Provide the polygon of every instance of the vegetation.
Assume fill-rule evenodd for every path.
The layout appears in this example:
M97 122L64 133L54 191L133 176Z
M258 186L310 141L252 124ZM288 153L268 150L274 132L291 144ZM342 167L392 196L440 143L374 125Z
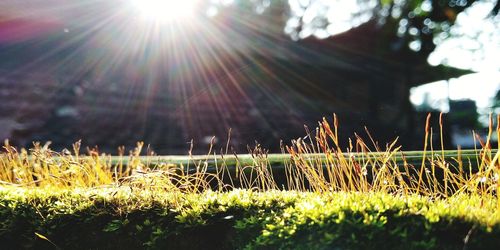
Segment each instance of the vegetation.
M442 149L435 149L429 142L434 134L431 127L427 126L423 153L403 153L395 140L383 148L375 142L370 146L356 136L345 151L339 146L337 130L338 122L335 116L332 125L323 119L316 131L283 147L284 154L269 156L265 150L256 145L248 157L220 155L216 156L211 148L205 157L190 155L181 161L170 161L151 155L141 159L142 142L126 158L123 153L116 157L101 154L96 150L89 149L86 157L80 153L79 143L73 144L73 150L56 153L38 143L31 150L18 150L6 143L5 152L0 157L0 238L8 249L24 247L49 248L115 249L132 248L182 248L186 249L207 248L227 249L240 248L311 248L316 249L399 248L403 245L411 249L494 249L500 236L499 151L492 149L490 139L494 129L490 124L490 133L486 141L478 139L482 147L466 154L457 151L454 158ZM282 168L274 167L280 160ZM498 125L495 133L500 133Z
M175 192L158 192L125 188L74 189L70 191L57 189L35 189L4 187L0 189L0 238L5 249L27 248L50 249L56 246L63 249L139 249L143 248L202 249L266 248L301 249L309 248L316 249L335 248L346 249L398 249L403 245L411 249L459 249L465 247L472 249L494 249L500 236L499 219L498 213L491 214L496 208L495 200L482 196L460 195L444 200L414 195L391 195L380 192L367 193L355 192L333 192L325 194L307 192L285 191L258 192L240 189L227 192L211 192L182 194Z
M251 1L235 1L228 14L239 13L244 13L244 17L248 16L255 19L268 18L284 27L287 34L296 39L318 34L321 38L325 34L334 35L343 31L344 25L343 21L344 15L350 15L348 27L353 28L370 21L376 21L379 25L382 40L388 49L402 51L413 50L426 57L445 39L456 36L451 30L460 14L466 11L476 3L485 1L477 0L465 0L461 1L451 0L356 0L357 10L348 10L348 1L338 1L334 3L327 1L293 1L273 0L269 1L253 0ZM488 1L491 5L488 17L492 19L498 14L500 7L500 1L492 0ZM209 2L209 5L214 5L222 9L225 4ZM342 16L334 10L339 8L345 9ZM261 17L250 15L255 9ZM329 31L328 26L333 26L333 33ZM419 46L411 46L411 42L419 44ZM279 18L285 16L285 21ZM394 45L399 44L404 44L409 46Z

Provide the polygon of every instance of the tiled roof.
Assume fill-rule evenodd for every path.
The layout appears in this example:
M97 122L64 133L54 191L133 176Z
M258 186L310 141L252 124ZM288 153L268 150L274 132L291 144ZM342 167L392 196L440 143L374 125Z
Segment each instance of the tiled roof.
M208 148L206 144L212 136L216 136L220 148L224 145L230 127L233 146L240 152L245 152L247 145L253 144L255 140L276 150L280 139L288 140L305 135L303 124L314 125L324 115L329 115L335 111L342 111L340 107L348 108L349 104L336 103L329 89L312 90L317 95L312 95L306 87L299 88L285 85L283 81L298 81L291 75L278 80L268 76L255 78L260 69L256 66L233 74L231 80L222 77L218 81L204 82L205 86L189 89L189 84L184 82L184 93L165 82L155 82L153 87L125 81L119 82L91 79L86 79L76 82L67 80L63 77L11 75L4 72L0 86L0 94L4 97L0 106L0 116L5 127L9 127L10 132L5 132L15 143L27 145L33 140L51 140L56 148L68 147L76 140L83 139L84 145L96 145L109 152L116 152L116 148L120 145L134 146L136 141L143 140L162 153L185 153L189 146L187 142L194 138L199 153L203 152ZM319 88L315 83L308 83L313 87Z

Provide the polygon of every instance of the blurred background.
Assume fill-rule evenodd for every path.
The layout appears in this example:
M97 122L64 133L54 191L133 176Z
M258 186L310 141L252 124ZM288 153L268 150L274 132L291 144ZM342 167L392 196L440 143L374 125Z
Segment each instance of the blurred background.
M439 140L439 113L444 112L444 143L446 148L474 148L473 130L483 138L487 132L488 116L500 112L500 1L494 0L188 0L3 0L0 4L0 140L9 139L12 145L29 148L34 141L51 141L53 149L71 148L71 144L81 139L84 146L98 146L101 152L116 153L119 146L134 147L137 141L143 141L159 154L186 154L193 140L195 153L206 153L210 143L215 143L214 149L242 153L257 143L273 152L280 152L280 143L306 136L305 124L312 133L323 116L331 121L334 113L338 115L342 144L346 147L355 133L369 141L365 126L381 147L398 137L404 150L422 149L426 115L431 112L435 146Z

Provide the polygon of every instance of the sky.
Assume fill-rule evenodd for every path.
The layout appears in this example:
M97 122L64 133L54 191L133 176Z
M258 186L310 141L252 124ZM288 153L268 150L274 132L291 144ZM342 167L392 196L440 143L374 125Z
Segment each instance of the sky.
M476 3L464 12L458 15L456 23L451 32L451 37L441 42L433 53L429 56L428 61L431 65L443 64L458 68L469 69L478 73L466 75L456 79L431 83L415 88L411 90L411 100L413 104L418 105L422 104L425 95L428 95L431 106L445 112L449 109L447 102L448 95L451 100L468 99L475 100L483 120L491 111L490 107L492 103L492 99L500 88L500 14L493 18L487 18L493 6L493 1L489 0L484 1Z

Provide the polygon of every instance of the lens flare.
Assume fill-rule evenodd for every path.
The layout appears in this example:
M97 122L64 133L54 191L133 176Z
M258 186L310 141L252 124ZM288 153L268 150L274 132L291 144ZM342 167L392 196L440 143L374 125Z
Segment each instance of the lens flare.
M193 13L197 3L197 0L131 0L132 5L141 13L145 18L150 19L157 21L172 21L189 18L193 16Z

